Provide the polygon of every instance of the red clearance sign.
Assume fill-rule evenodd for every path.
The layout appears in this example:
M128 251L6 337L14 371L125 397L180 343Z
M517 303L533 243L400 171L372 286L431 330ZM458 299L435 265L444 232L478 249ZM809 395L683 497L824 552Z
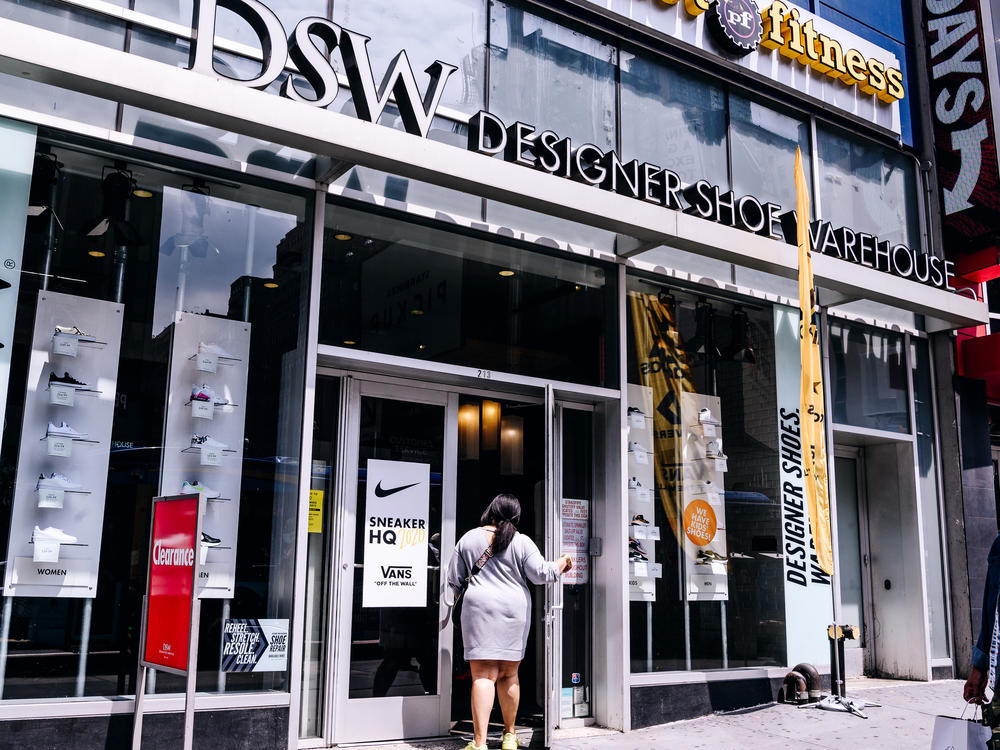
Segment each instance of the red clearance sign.
M157 498L154 503L148 581L145 644L142 665L182 673L187 672L197 547L196 540L199 499L197 495L172 498Z

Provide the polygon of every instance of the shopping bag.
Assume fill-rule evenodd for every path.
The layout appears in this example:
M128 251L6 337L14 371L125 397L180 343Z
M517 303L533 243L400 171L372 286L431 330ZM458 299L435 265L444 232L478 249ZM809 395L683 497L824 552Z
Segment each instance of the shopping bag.
M975 710L972 719L964 719L964 710L961 718L956 718L941 716L936 717L934 727L931 750L987 750L987 742L992 734L992 730L975 720Z

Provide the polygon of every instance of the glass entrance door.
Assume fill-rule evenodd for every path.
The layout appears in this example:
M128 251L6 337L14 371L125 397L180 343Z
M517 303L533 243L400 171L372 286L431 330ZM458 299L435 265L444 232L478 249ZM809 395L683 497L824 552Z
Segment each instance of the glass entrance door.
M340 562L337 643L334 671L338 698L334 713L334 741L338 743L447 735L450 723L452 644L451 624L440 627L448 612L442 601L442 549L449 553L455 545L455 476L457 396L441 392L361 381L352 387L349 432L353 437L347 449Z

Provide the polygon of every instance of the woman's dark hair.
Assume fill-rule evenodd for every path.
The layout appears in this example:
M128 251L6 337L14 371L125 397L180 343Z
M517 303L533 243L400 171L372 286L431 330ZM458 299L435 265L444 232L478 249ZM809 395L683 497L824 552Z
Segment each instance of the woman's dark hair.
M510 544L516 532L516 527L520 519L521 507L517 498L510 494L498 494L483 513L481 519L481 525L494 525L496 530L491 547L494 555L502 554Z

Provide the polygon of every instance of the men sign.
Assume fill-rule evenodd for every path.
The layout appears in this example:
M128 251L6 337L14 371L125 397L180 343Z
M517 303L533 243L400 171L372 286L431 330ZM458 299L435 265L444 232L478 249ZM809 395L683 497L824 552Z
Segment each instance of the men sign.
M365 504L363 576L363 607L425 607L427 602L427 565L430 464L370 459L367 464Z

